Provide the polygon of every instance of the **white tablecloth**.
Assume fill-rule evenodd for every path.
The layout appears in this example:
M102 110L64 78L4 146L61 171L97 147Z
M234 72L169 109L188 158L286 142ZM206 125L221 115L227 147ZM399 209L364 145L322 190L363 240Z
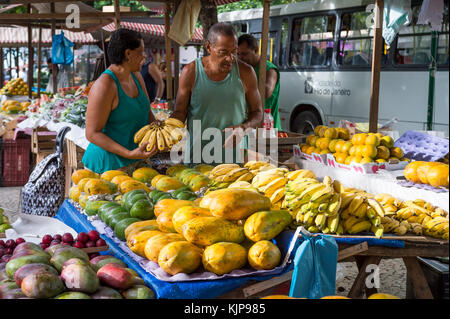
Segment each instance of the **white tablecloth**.
M373 194L387 193L402 200L408 200L423 199L449 212L449 192L441 193L410 187L404 187L397 184L396 177L403 175L403 171L382 171L377 174L365 175L347 171L342 169L334 168L321 164L295 158L295 163L302 169L307 169L313 171L320 180L325 176L329 176L334 179L339 180L344 186L361 189Z

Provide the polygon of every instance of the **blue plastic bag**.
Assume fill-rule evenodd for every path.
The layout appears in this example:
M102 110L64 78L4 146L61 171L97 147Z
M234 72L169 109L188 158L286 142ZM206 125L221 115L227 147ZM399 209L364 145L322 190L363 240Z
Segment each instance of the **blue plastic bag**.
M74 43L69 40L64 36L64 32L62 30L61 33L53 36L52 47L52 63L55 64L69 65L73 62L74 58L72 50L72 47L74 47Z
M326 296L336 295L335 289L337 262L338 246L335 240L332 236L322 235L313 235L306 231L302 231L303 241L301 245L297 248L294 259L294 269L291 283L289 296L297 298L319 299Z

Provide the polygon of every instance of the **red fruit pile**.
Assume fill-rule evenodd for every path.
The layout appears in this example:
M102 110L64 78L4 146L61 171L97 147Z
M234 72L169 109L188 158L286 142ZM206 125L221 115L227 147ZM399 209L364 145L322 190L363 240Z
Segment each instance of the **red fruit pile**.
M12 255L16 246L26 241L22 238L17 238L16 240L10 239L5 242L4 240L0 240L0 262L8 262Z

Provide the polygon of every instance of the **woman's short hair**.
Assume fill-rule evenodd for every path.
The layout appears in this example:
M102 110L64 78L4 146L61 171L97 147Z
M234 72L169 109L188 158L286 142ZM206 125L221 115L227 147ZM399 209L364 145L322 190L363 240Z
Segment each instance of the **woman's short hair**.
M108 57L111 64L115 64L120 65L124 62L125 58L125 52L127 49L134 50L140 47L141 43L142 37L139 33L132 30L124 29L119 29L113 33L110 39L107 51Z

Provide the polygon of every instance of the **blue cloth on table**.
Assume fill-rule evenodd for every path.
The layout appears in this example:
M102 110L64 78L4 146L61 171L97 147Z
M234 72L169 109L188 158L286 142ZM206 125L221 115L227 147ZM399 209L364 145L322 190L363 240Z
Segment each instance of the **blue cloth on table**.
M131 269L135 270L148 286L152 288L158 298L177 299L207 299L217 297L237 289L252 280L262 281L270 279L276 276L253 276L198 282L186 282L172 283L161 281L157 279L146 271L137 263L122 251L112 240L105 236L101 237L106 241L109 247L111 254L124 261ZM85 215L80 214L78 210L66 200L61 207L55 217L78 232L87 231L95 229ZM277 275L280 276L289 271L293 268L292 262L283 272Z

